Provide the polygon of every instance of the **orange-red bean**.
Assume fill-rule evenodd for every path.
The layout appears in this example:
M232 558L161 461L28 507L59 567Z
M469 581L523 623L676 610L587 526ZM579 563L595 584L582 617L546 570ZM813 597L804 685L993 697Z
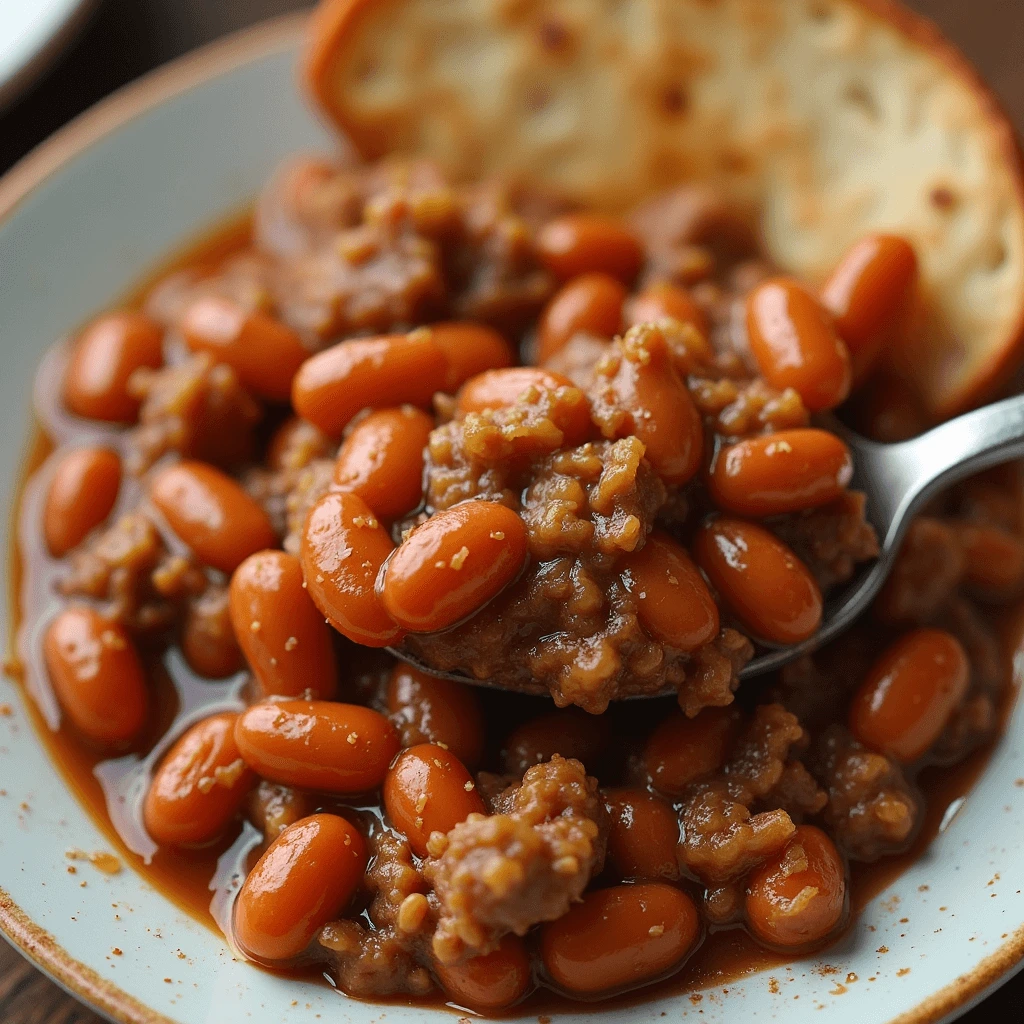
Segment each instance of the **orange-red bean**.
M138 417L140 400L128 392L128 380L134 371L143 367L157 368L162 364L162 331L158 324L143 314L132 311L119 311L101 316L85 328L75 341L63 385L64 403L70 411L82 417L111 422L132 422Z
M626 297L626 288L619 280L607 274L598 272L585 274L569 281L554 295L540 316L538 327L537 361L544 362L565 345L575 334L583 332L599 338L610 339L621 331L623 303Z
M850 706L849 725L852 733L864 745L903 762L912 762L924 755L941 734L952 712L967 691L971 667L964 649L955 637L943 630L924 628L911 631L896 641L882 653L855 694Z
M268 516L259 504L233 479L213 466L197 461L185 460L160 471L151 483L150 497L177 536L189 547L200 561L225 573L230 573L250 554L275 545L276 537Z
M321 928L345 909L361 883L368 858L365 841L355 826L339 815L320 813L303 819L285 829L266 851L244 881L234 908L233 933L238 946L253 959L271 964L292 960L305 951Z
M234 572L230 585L230 614L236 637L264 695L300 696L308 691L316 699L329 699L336 693L338 670L330 630L303 584L302 567L295 556L278 550L267 550L250 556Z
M574 995L595 996L642 986L675 970L695 947L700 935L700 920L692 900L685 892L663 883L637 883L589 892L562 917L543 926L540 938L541 953L547 974L556 986Z
M703 578L686 550L667 534L657 531L649 535L642 549L627 554L621 561L621 577L627 589L637 599L637 613L642 627L654 639L682 651L690 652L710 642L719 632L719 615L717 606Z
M787 545L761 526L740 520L723 517L708 522L696 533L693 550L696 562L739 619L758 637L779 644L795 643L812 636L820 624L823 604L820 588L807 567Z
M676 854L679 838L679 820L674 810L661 798L642 789L617 788L604 791L604 805L609 816L608 855L615 873L622 879L675 880L680 874Z
M151 838L159 844L180 846L207 843L221 835L238 812L256 777L242 759L234 738L234 730L238 714L222 713L208 717L190 727L174 744L155 772L144 802L143 813L146 828Z
M652 786L660 792L673 797L681 796L690 784L720 767L739 728L739 715L734 706L706 708L693 718L689 718L679 711L674 711L655 728L646 741L643 753L643 763Z
M398 642L403 632L388 615L375 590L376 580L381 567L394 548L391 538L366 503L354 493L328 493L311 509L302 535L300 557L309 595L334 628L356 643L372 647L383 647Z
M768 383L779 389L793 387L811 412L835 408L849 395L852 379L850 354L836 331L830 314L803 285L792 279L779 278L767 281L754 289L747 300L747 328L751 351Z
M133 641L120 624L104 618L94 610L83 606L67 608L54 619L45 634L44 654L51 685L66 716L78 731L93 742L104 745L119 745L135 739L146 725L149 704L144 670Z
M823 288L821 293L823 304L833 313L836 329L850 351L856 380L862 380L879 354L880 348L911 291L917 277L917 257L913 248L903 237L874 233L862 239L846 253Z
M405 629L418 632L430 632L445 628L467 617L488 602L517 577L527 558L527 532L522 520L515 512L496 502L470 499L437 513L413 531L388 560L382 579L381 596L385 609L392 619Z
M341 793L354 794L376 789L383 782L388 766L400 747L397 732L385 717L366 707L330 701L267 701L252 705L236 723L235 738L243 758L263 778L293 786Z
M844 916L846 904L846 882L843 862L831 839L818 828L804 825L798 828L782 849L753 872L748 879L745 904L748 927L760 941L775 948L798 949L819 943L836 930Z
M434 423L432 417L410 405L395 409L384 409L370 413L354 427L342 445L337 457L334 479L339 488L359 495L379 517L393 519L417 507L421 502L424 455Z
M193 352L209 352L217 361L232 366L242 385L257 396L276 402L285 402L290 398L292 381L300 366L311 354L295 331L269 314L260 310L247 310L229 298L211 294L197 298L186 309L182 317L180 328L186 344Z
M631 231L620 221L614 218L592 213L575 213L559 216L542 226L536 237L536 247L541 263L562 282L586 273L604 272L628 284L636 277L643 260L643 248Z
M532 986L531 962L523 940L513 933L503 937L498 947L490 953L472 958L454 965L434 964L437 977L450 1000L458 1004L482 1012L493 1012L512 1006L520 1001Z
M800 511L828 503L841 495L852 478L853 469L848 447L833 433L818 429L793 429L746 439L720 451L709 479L709 490L716 505L726 511L753 517L765 517Z
M61 459L50 483L44 509L44 536L50 553L55 557L61 557L80 543L96 527L105 521L115 504L120 487L122 470L119 456L111 449L88 447L73 450Z
M643 323L650 323L669 318L685 324L690 324L703 334L707 333L707 321L704 312L697 304L687 290L669 282L654 282L646 287L626 304L626 318L627 326Z
M487 370L511 366L513 360L511 348L502 336L494 329L478 323L451 321L436 323L420 329L427 332L440 350L446 362L446 372L442 389L453 395L465 381Z
M383 788L384 807L392 824L408 838L411 848L420 856L426 856L429 836L435 831L446 833L473 813L485 814L485 806L467 769L452 752L435 744L421 744L402 751L388 771Z
M594 775L607 750L612 736L612 727L607 715L592 715L576 707L567 707L531 718L514 729L503 743L502 760L505 771L521 776L532 766L548 761L556 754L578 760Z
M471 769L475 767L482 758L485 729L480 701L473 687L431 676L403 663L397 662L390 676L387 691L387 703L392 720L400 731L405 747L425 742L442 744Z
M966 579L969 584L986 595L998 598L1013 596L1024 584L1024 540L1000 527L970 523L957 524L957 533L965 555Z

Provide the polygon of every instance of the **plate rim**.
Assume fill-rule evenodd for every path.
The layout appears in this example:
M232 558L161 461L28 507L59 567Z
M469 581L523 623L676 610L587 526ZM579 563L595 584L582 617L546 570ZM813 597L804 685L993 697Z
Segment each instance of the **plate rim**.
M26 154L0 178L0 226L59 169L126 123L200 84L297 41L310 16L306 11L275 17L221 37L160 66L100 100ZM32 921L4 888L0 886L0 935L65 991L118 1024L179 1024L171 1018L153 1009L70 955L48 931ZM957 977L908 1010L890 1020L888 1024L940 1024L953 1019L1007 981L1024 966L1024 924L1020 925L1002 944L967 973ZM87 10L95 0L82 0L76 13ZM5 86L0 87L0 108L3 104ZM11 509L12 520L17 517L17 502ZM20 700L29 699L19 685Z

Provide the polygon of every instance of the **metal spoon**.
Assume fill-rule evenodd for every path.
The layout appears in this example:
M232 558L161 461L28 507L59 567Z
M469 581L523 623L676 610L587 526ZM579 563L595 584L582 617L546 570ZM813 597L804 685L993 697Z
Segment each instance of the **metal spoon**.
M880 590L890 572L905 531L921 507L939 491L979 471L1024 456L1024 395L1018 395L960 416L910 440L889 445L868 440L830 417L826 427L843 438L850 449L855 471L850 486L867 494L866 517L879 535L880 554L827 602L819 631L799 644L781 647L758 643L758 654L740 672L743 679L770 672L838 637L867 609ZM495 686L491 681L476 679L464 674L437 671L399 648L390 649L395 656L435 676L482 686Z

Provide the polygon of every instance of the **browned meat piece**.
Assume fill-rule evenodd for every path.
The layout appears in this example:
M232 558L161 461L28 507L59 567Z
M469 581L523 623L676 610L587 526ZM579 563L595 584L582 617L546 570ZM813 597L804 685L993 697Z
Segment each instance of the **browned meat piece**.
M725 436L738 437L808 426L810 416L797 392L790 388L780 392L772 388L761 379L746 381L724 376L717 379L701 377L690 379L690 390L697 406L713 430Z
M964 555L954 531L940 520L922 516L912 522L887 582L875 605L875 613L885 621L897 624L923 624L935 619L952 598L964 573Z

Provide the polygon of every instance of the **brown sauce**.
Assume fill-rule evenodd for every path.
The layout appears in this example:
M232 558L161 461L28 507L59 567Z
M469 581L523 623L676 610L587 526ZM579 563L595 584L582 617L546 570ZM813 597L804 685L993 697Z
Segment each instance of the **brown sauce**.
M45 477L38 474L58 445L73 433L79 441L87 431L60 411L56 383L61 380L63 349L58 345L47 357L38 379L46 382L36 397L40 416L13 514L17 520L11 554L12 649L20 653L9 661L7 671L22 684L31 721L69 787L107 838L111 851L179 907L220 935L216 906L223 907L259 837L251 827L202 850L156 849L133 821L131 802L140 799L150 766L170 744L156 737L180 734L184 724L226 707L240 707L244 674L219 683L195 677L175 648L149 667L156 679L160 712L151 736L135 751L113 760L87 747L73 731L63 726L39 656L39 633L56 601L52 590L57 566L44 551L38 527ZM925 770L918 779L927 806L916 840L906 852L869 864L853 864L851 872L851 928L865 905L898 878L926 850L952 806L967 795L984 770L997 738L952 767ZM700 950L672 978L600 1003L605 1010L660 998L685 995L724 986L749 975L795 963L792 957L767 950L738 927L709 933ZM175 257L128 294L124 304L137 307L156 280L175 270L212 268L224 257L242 248L251 235L251 218L247 215L236 217ZM997 613L1008 660L1019 646L1024 632L1024 604ZM580 1005L541 988L514 1010L547 1015ZM92 432L116 447L118 432L98 425ZM1009 686L1001 708L1004 723L1017 692ZM300 975L314 981L326 977L320 967ZM120 501L128 506L136 497L128 486ZM395 999L382 1001L416 1006L413 1000ZM812 959L827 957L827 950L817 950ZM210 900L219 880L221 893Z

